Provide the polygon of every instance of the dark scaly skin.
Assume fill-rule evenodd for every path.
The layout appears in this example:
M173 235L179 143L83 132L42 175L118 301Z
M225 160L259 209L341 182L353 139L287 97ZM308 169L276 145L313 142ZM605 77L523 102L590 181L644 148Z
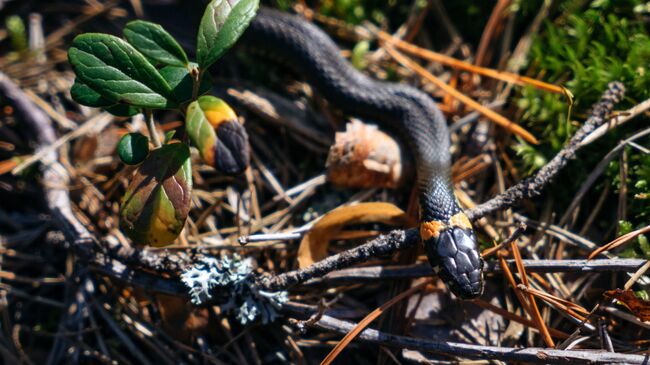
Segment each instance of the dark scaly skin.
M441 223L443 227L428 234L421 234L430 263L457 296L468 299L480 296L483 290L482 263L477 248L476 237L455 198L450 178L449 134L445 118L429 96L414 88L401 84L381 82L372 79L357 71L340 55L340 51L333 41L320 29L298 17L272 10L262 8L240 40L246 48L256 52L262 52L282 61L289 67L297 72L335 106L349 114L382 122L390 125L401 132L416 160L421 222ZM452 216L463 216L467 224L455 225Z

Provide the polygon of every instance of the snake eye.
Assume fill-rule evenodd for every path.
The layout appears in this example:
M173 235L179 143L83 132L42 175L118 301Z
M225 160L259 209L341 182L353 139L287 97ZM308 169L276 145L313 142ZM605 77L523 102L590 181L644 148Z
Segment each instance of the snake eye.
M453 227L442 230L438 236L430 238L424 242L425 248L430 264L437 269L439 275L454 294L463 299L473 299L479 297L483 292L483 281L482 272L483 264L478 252L478 248L476 237L472 230L457 227Z

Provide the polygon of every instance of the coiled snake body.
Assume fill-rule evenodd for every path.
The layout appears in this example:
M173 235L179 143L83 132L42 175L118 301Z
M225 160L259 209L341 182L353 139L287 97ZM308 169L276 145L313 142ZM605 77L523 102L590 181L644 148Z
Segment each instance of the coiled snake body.
M483 290L482 263L477 248L476 237L468 219L457 203L450 180L450 146L449 135L445 118L430 97L417 89L401 84L376 81L357 71L340 54L338 47L323 31L298 17L268 9L262 8L241 39L247 48L267 53L281 60L298 73L332 104L346 113L388 124L401 133L413 156L417 167L417 184L419 191L420 217L420 233L430 264L458 297L469 299L480 296Z

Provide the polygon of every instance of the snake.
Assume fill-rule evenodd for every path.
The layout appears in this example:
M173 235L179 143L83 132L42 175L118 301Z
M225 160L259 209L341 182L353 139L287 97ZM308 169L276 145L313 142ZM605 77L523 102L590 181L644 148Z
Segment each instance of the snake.
M477 237L470 221L459 204L452 185L450 168L451 164L450 139L446 119L431 97L418 89L404 84L376 80L355 69L342 55L337 45L323 30L298 16L272 9L261 7L240 40L244 47L267 55L291 68L332 105L346 114L375 121L397 131L406 144L415 162L420 217L419 234L429 262L432 268L456 296L462 299L472 299L481 296L484 288L483 263L479 253Z

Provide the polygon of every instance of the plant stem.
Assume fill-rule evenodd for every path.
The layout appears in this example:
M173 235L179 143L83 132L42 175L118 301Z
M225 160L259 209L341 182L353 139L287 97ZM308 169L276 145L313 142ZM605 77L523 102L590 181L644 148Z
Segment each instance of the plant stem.
M202 76L202 72L199 68L195 68L190 71L190 73L193 77L192 99L192 101L195 101L198 97L199 90L201 82Z
M144 112L147 124L148 131L154 145L157 148L161 147L162 145L159 137L154 123L152 111L149 109L144 109Z

